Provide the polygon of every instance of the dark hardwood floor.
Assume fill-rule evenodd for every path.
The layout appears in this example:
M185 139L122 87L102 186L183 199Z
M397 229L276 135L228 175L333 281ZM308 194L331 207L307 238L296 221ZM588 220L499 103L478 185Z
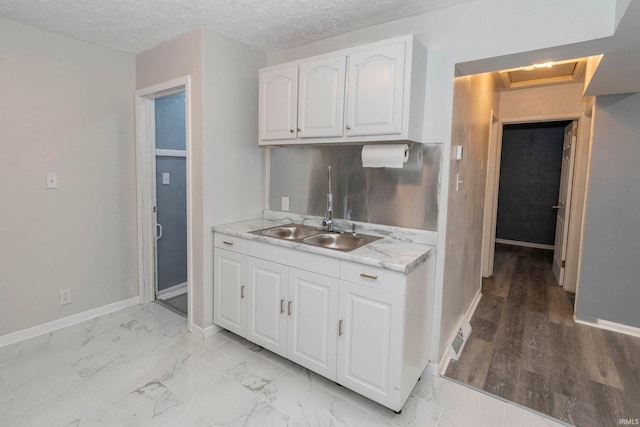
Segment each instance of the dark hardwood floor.
M573 323L573 296L557 286L551 269L552 251L503 245L496 245L494 277L483 280L482 297L471 322L472 332L458 361L451 361L445 376L580 427L602 427L638 424L640 417L640 338Z

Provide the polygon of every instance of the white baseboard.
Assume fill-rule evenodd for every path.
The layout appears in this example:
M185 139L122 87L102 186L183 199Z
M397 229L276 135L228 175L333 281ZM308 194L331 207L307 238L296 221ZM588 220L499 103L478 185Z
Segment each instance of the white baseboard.
M608 321L600 319L597 319L595 323L576 319L574 315L574 321L577 323L598 328L620 333L636 337L640 337L640 328L622 324Z
M505 239L496 238L495 241L497 243L510 245L517 246L534 248L541 249L554 250L554 246L552 245L543 244L528 242L517 241Z
M171 287L163 290L159 290L157 293L157 299L168 299L180 295L188 293L188 285L187 281L182 283L178 284Z
M192 330L192 334L193 332L196 336L204 338L205 339L212 336L216 333L224 329L214 324L209 326L205 328L204 329L194 324L193 323Z
M477 293L464 315L461 319L459 323L454 330L454 332L447 342L444 353L442 356L436 369L442 376L445 373L451 360L451 355L449 350L457 333L464 324L468 324L473 316L482 296L480 288ZM466 338L461 350L461 352L466 344Z
M68 316L38 325L1 336L0 337L0 347L1 347L51 332L108 314L140 304L140 298L138 296L89 310Z

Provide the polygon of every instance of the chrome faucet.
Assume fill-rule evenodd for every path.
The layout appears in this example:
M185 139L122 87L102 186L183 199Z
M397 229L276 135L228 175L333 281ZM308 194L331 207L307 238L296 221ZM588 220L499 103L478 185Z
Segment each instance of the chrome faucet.
M328 231L333 231L333 223L334 225L333 216L333 204L332 183L331 185L332 177L332 166L328 166L328 184L327 203L327 207L322 225L326 227Z

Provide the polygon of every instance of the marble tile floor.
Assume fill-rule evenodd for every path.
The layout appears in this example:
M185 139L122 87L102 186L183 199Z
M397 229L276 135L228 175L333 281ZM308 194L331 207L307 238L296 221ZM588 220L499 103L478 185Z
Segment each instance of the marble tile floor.
M111 426L338 426L501 427L561 426L557 422L441 377L424 374L399 415L381 406L224 330L203 341L186 332L186 319L154 303L127 309L45 335L0 348L0 427Z

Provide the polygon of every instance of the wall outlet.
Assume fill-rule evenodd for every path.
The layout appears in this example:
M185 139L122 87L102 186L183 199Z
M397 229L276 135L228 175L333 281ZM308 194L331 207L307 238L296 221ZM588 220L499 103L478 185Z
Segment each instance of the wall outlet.
M65 305L70 304L72 303L71 290L70 288L66 288L68 289L64 289L60 290L59 294L60 300L60 305Z
M283 196L281 200L281 210L284 211L289 211L289 197Z
M165 185L169 185L170 183L170 173L162 173L162 184Z

